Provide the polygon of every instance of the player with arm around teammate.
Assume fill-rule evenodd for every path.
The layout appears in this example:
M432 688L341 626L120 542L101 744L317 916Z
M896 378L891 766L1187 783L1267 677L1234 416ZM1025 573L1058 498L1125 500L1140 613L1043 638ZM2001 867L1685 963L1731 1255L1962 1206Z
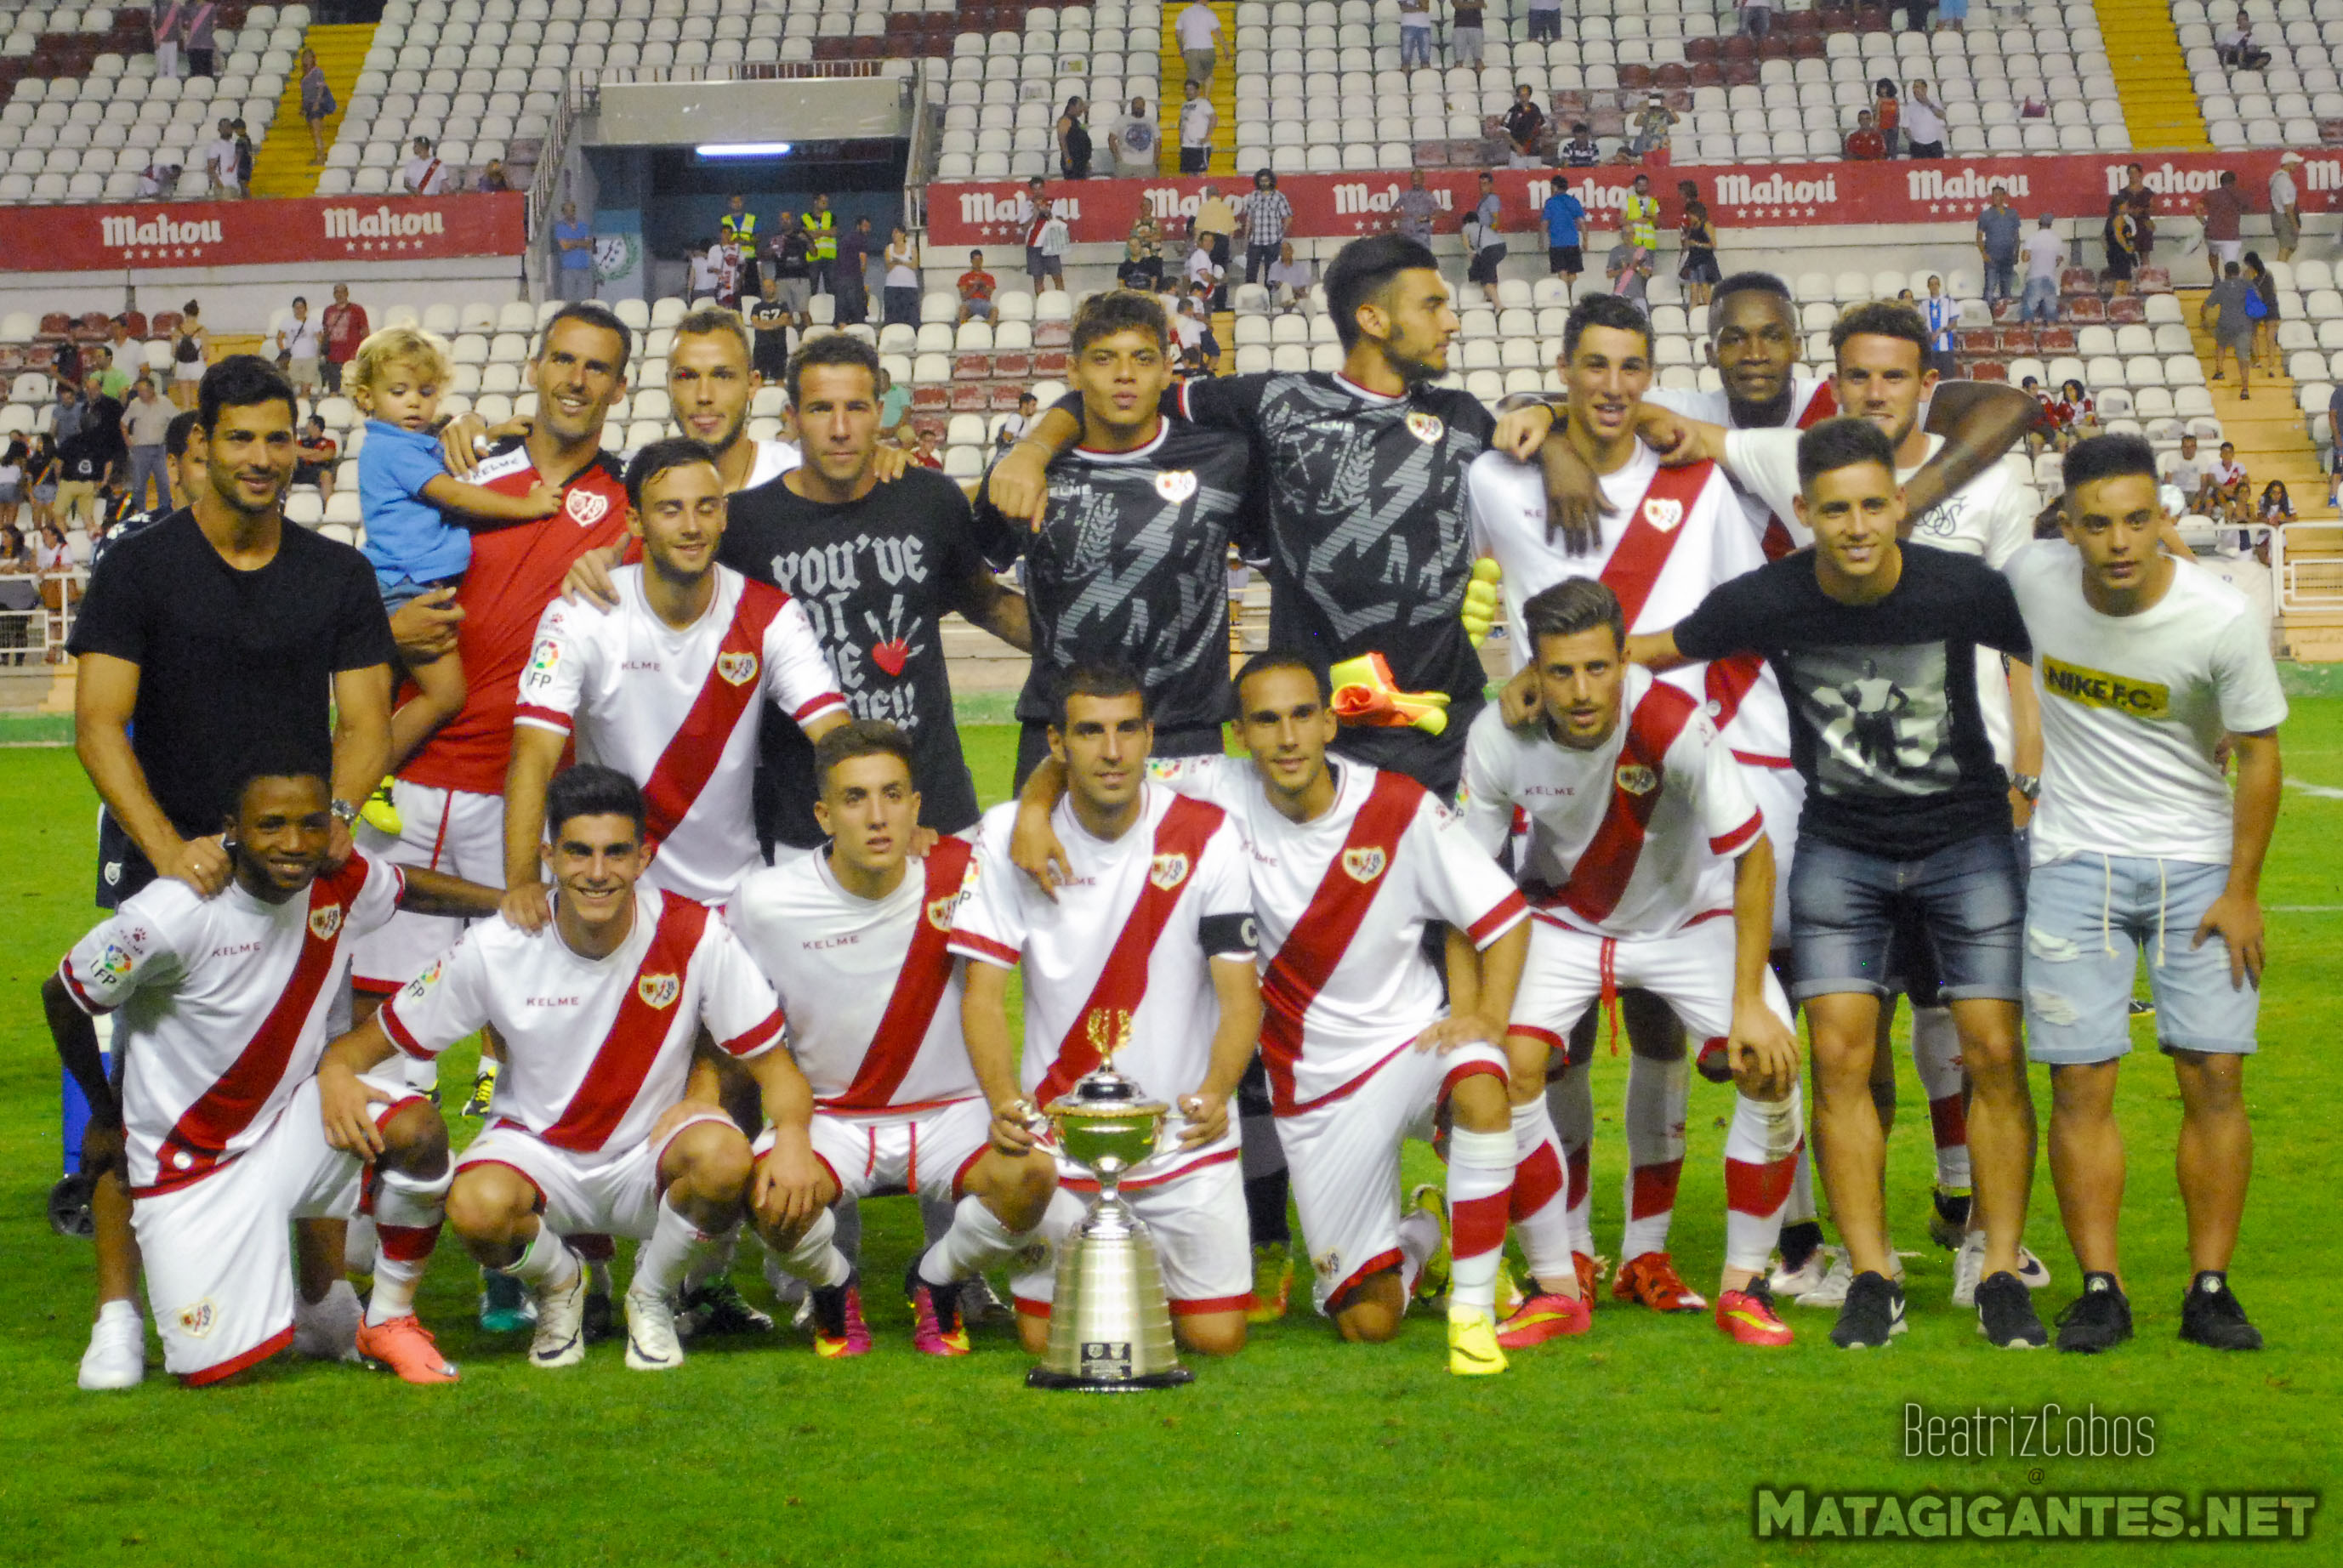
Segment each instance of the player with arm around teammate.
M628 1368L661 1372L682 1364L672 1295L696 1255L722 1240L750 1204L790 1221L816 1213L808 1085L779 1042L783 1022L770 989L715 910L644 884L646 811L640 791L626 775L592 764L569 769L548 788L546 862L557 883L551 922L534 933L503 921L482 923L328 1050L319 1085L327 1134L340 1148L371 1148L375 1140L360 1074L398 1052L427 1059L490 1022L507 1042L487 1130L466 1150L447 1194L447 1217L477 1261L511 1273L534 1293L538 1310L529 1360L543 1369L574 1364L585 1355L586 1271L564 1237L580 1232L641 1239L627 1298ZM776 1130L773 1156L753 1165L748 1138L691 1077L696 1040L704 1029L719 1050L748 1063Z
M293 1342L295 1308L287 1221L304 1217L350 1218L370 1185L378 1225L374 1293L357 1348L410 1382L442 1382L457 1376L413 1313L412 1298L437 1236L449 1174L446 1128L426 1100L393 1079L357 1081L348 1116L367 1133L363 1150L330 1143L319 1123L317 1071L328 1014L351 962L347 943L400 909L475 917L493 912L496 890L356 855L327 872L332 820L327 780L303 768L262 761L238 791L220 843L230 868L227 887L207 899L176 878L152 881L80 941L43 987L45 1008L60 1053L92 1103L94 1121L120 1129L136 1233L168 1370L192 1387L217 1382L272 1356ZM93 1018L118 1010L115 1047L126 1062L120 1101L100 1068Z
M750 873L734 894L726 915L743 946L775 986L789 1020L789 1050L812 1085L817 1214L782 1225L758 1215L772 1248L795 1255L837 1199L907 1189L955 1208L950 1230L911 1268L916 1345L924 1354L965 1355L970 1347L956 1308L958 1284L1030 1244L1058 1181L1054 1163L1042 1152L1011 1153L993 1144L990 1112L969 1059L960 1024L964 961L947 950L954 915L975 877L973 844L951 836L914 855L920 805L909 738L884 721L854 720L825 735L815 749L822 795L813 809L830 846ZM810 1280L816 1351L826 1359L863 1354L871 1347L855 1277Z
M1545 1101L1546 1061L1590 1007L1608 1002L1618 986L1640 986L1669 1006L1700 1039L1719 1043L1739 1093L1725 1148L1726 1249L1715 1321L1741 1343L1779 1347L1793 1336L1775 1313L1765 1280L1800 1138L1798 1050L1786 1001L1767 964L1773 913L1773 855L1741 768L1694 697L1625 663L1625 614L1602 581L1575 577L1540 592L1523 608L1539 684L1542 719L1532 729L1508 729L1498 713L1483 713L1467 743L1463 817L1468 832L1493 855L1505 845L1518 809L1530 819L1525 883L1538 891L1530 953L1509 1022L1517 1172L1514 1213L1539 1292L1509 1320L1500 1342L1522 1346L1586 1327L1585 1304L1576 1301L1558 1151ZM1523 1188L1534 1170L1543 1180L1534 1203Z

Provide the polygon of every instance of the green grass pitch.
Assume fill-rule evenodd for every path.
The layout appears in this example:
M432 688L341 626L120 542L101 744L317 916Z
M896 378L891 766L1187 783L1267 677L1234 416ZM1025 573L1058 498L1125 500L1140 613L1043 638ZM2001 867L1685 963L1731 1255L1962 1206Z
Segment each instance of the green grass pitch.
M348 1368L278 1362L235 1387L190 1394L158 1372L129 1394L83 1395L72 1384L90 1312L87 1244L50 1235L42 1200L58 1171L57 1071L40 1018L38 981L89 922L94 797L66 749L0 749L0 1562L34 1563L891 1564L1453 1564L2003 1562L2032 1543L1753 1540L1753 1490L2141 1493L2319 1490L2337 1467L2343 1332L2321 1301L2336 1281L2334 1204L2343 1176L2324 1085L2343 1018L2343 697L2301 699L2285 734L2291 789L2264 890L2273 957L2250 1091L2260 1166L2234 1280L2271 1343L2261 1355L2217 1356L2175 1339L2185 1261L2170 1158L2178 1110L2169 1072L2151 1051L2136 1057L2122 1092L2133 1163L2125 1241L2140 1337L2098 1360L1990 1352L1947 1302L1949 1255L1926 1249L1910 1260L1913 1332L1883 1353L1834 1352L1825 1314L1790 1310L1799 1342L1772 1354L1735 1347L1699 1316L1666 1319L1605 1302L1591 1336L1519 1354L1501 1379L1451 1379L1437 1323L1418 1316L1389 1347L1347 1347L1305 1312L1257 1333L1247 1352L1180 1392L1114 1400L1026 1392L1011 1332L987 1330L970 1359L930 1364L910 1349L908 1315L893 1288L918 1233L907 1200L870 1207L865 1250L876 1352L857 1363L822 1364L799 1337L699 1350L676 1375L630 1375L613 1344L559 1375L527 1367L519 1345L476 1331L471 1268L443 1245L420 1308L466 1375L458 1386L417 1391ZM1906 1459L1905 1403L1941 1411L2044 1405L2155 1418L2149 1458ZM1719 1150L1729 1092L1696 1081L1674 1251L1696 1288L1711 1288L1722 1239ZM1904 1112L1891 1147L1891 1216L1904 1245L1924 1247L1930 1141L1907 1055L1900 1061ZM1624 1061L1597 1062L1596 1235L1615 1248L1624 1155L1617 1117ZM2257 1544L2180 1541L2059 1543L2066 1563L2232 1560ZM2027 1238L2056 1271L2046 1319L2077 1282L2042 1171ZM990 799L1005 790L1015 731L971 726L971 761ZM2292 1561L2335 1561L2343 1523L2317 1514ZM1423 1148L1410 1150L1411 1181L1433 1169Z

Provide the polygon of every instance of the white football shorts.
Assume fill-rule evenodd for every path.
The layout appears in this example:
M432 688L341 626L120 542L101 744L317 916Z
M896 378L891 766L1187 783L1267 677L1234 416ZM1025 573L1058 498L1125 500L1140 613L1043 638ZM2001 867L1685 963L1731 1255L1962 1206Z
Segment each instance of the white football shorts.
M357 847L370 857L402 866L425 868L495 888L505 886L503 797L430 788L396 779L392 794L403 825L396 839L362 822L357 828ZM355 988L379 995L393 993L455 944L468 922L459 918L423 915L401 909L383 927L357 940L353 950L352 975Z
M816 1111L809 1128L812 1148L845 1196L859 1199L878 1194L910 1192L950 1202L958 1201L961 1179L990 1145L990 1111L982 1098L970 1098L921 1111L849 1115ZM767 1135L756 1146L760 1153L771 1146Z
M712 1109L682 1118L658 1137L622 1150L583 1153L554 1147L517 1124L499 1120L471 1143L457 1161L457 1175L479 1165L500 1164L516 1171L537 1190L541 1221L565 1239L580 1233L649 1239L654 1228L660 1194L659 1167L666 1148L688 1127L708 1121L733 1128L730 1117Z
M1730 1033L1735 959L1734 923L1728 915L1693 923L1666 937L1614 940L1574 930L1541 916L1534 920L1531 944L1509 1025L1511 1031L1542 1037L1558 1052L1574 1024L1602 995L1606 961L1614 989L1638 988L1656 995L1673 1009L1690 1037L1694 1050ZM1792 1020L1786 999L1770 968L1764 976L1766 1001L1786 1027Z

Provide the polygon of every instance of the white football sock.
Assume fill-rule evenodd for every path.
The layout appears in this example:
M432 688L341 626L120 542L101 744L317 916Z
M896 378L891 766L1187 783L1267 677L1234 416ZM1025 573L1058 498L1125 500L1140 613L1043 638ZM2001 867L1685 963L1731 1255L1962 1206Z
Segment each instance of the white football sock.
M1574 1253L1594 1254L1591 1225L1591 1147L1594 1121L1590 1073L1584 1066L1570 1069L1546 1087L1545 1101L1563 1155L1567 1177L1566 1211L1570 1247Z
M1725 1147L1725 1177L1727 1203L1725 1261L1727 1268L1764 1273L1780 1235L1784 1209L1793 1181L1801 1130L1800 1106L1795 1090L1789 1099L1764 1102L1738 1093Z
M719 1237L706 1231L674 1206L671 1196L659 1200L652 1235L639 1247L629 1292L663 1298L671 1296L696 1258Z
M374 1200L376 1249L372 1262L374 1284L367 1302L366 1322L372 1327L411 1313L416 1292L439 1234L444 1218L444 1194L452 1179L452 1170L435 1180L418 1180L394 1170L383 1169Z
M767 1242L779 1269L817 1289L829 1289L846 1283L851 1274L851 1265L834 1241L838 1226L832 1211L825 1210L818 1215L793 1249L786 1251Z
M574 1251L540 1220L536 1235L518 1260L505 1270L535 1293L544 1296L568 1290L576 1282L583 1264Z
M1424 1211L1411 1209L1402 1214L1396 1227L1401 1255L1402 1312L1413 1298L1415 1286L1425 1263L1441 1244L1441 1231L1437 1217Z
M743 1228L736 1224L717 1237L695 1254L682 1279L682 1292L688 1295L709 1280L728 1278L735 1264L739 1241Z
M1483 1131L1457 1127L1450 1131L1448 1191L1451 1217L1451 1302L1494 1315L1495 1277L1501 1259L1514 1173L1515 1146L1513 1131Z
M361 1212L352 1217L347 1224L343 1265L345 1272L364 1273L374 1266L377 1250L376 1222L372 1215Z
M1511 1110L1515 1169L1509 1207L1513 1223L1531 1274L1541 1280L1574 1282L1568 1211L1568 1174L1545 1100L1542 1097Z
M1971 1167L1963 1091L1965 1075L1957 1033L1949 1008L1915 1008L1912 1029L1912 1051L1916 1071L1928 1102L1935 1146L1937 1184L1951 1189L1966 1189L1971 1185Z
M918 1265L919 1279L930 1285L955 1283L997 1264L1026 1245L1034 1232L1015 1233L975 1195L963 1196L953 1211L953 1221L941 1238L928 1250Z
M1630 1163L1625 1188L1626 1221L1621 1251L1623 1262L1650 1252L1664 1252L1682 1169L1690 1064L1684 1057L1663 1063L1631 1052L1623 1121Z

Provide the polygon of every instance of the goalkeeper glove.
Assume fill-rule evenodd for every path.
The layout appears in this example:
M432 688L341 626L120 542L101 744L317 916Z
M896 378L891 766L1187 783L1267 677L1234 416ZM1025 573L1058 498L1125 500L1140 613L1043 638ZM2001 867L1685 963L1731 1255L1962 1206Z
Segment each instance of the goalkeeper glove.
M1460 618L1473 645L1477 648L1485 640L1500 613L1501 602L1498 585L1502 576L1500 566L1493 558L1483 557L1475 560L1465 592Z
M1332 709L1340 722L1346 724L1386 728L1413 728L1430 735L1439 736L1446 728L1449 696L1443 692L1413 693L1399 690L1383 656L1373 651L1334 665L1330 672L1333 687Z

